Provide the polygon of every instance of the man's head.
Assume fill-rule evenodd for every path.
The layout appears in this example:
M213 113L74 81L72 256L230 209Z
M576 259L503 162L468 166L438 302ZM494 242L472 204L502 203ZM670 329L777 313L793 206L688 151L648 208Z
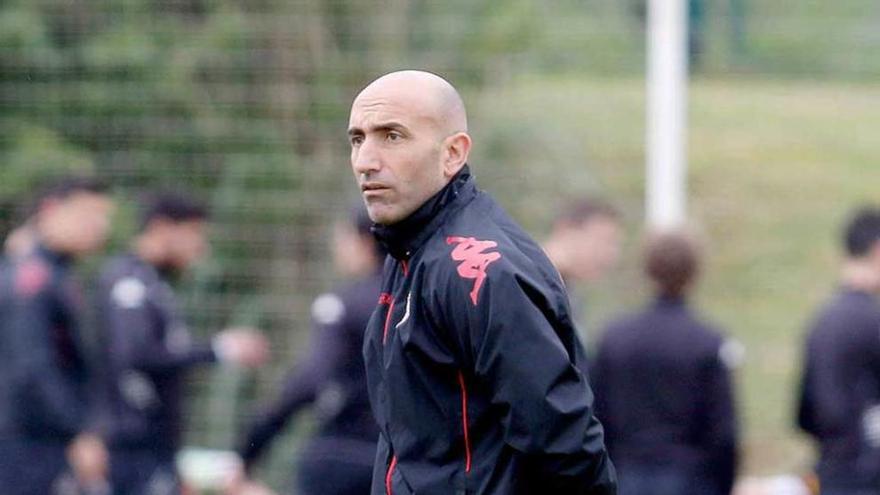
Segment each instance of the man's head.
M100 249L107 240L110 226L110 216L113 210L113 201L108 195L106 185L96 179L83 177L69 177L60 180L44 190L39 196L34 208L32 219L40 242L54 251L76 257L85 255Z
M584 199L569 204L556 219L550 238L547 244L548 252L562 274L567 278L575 280L592 281L600 278L617 263L620 253L621 231L619 214L616 209L607 203L593 199Z
M880 209L872 207L863 207L856 212L847 223L843 237L843 243L847 256L852 259L877 259L880 263Z
M207 211L200 203L183 195L172 193L160 193L145 201L141 221L142 230L138 238L138 244L142 254L152 263L162 268L178 271L185 270L208 253L207 234Z
M471 140L467 132L467 118L463 102L455 88L445 80L431 73L419 71L401 71L384 75L371 83L357 95L352 105L348 133L351 146L351 164L370 217L376 223L390 225L405 219L447 184L466 163L471 146Z
M670 297L682 297L689 290L699 273L701 261L699 249L693 236L683 231L677 230L653 234L648 237L644 252L644 272L654 284L657 291L661 296Z
M334 263L338 271L343 275L349 277L360 277L375 273L378 269L385 255L384 251L371 232L372 222L362 204L351 211L349 219L338 222L334 227L333 237Z

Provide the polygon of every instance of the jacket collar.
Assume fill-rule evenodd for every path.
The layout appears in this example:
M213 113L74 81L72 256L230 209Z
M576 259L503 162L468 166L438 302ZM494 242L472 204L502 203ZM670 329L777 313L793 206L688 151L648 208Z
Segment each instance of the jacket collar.
M126 256L130 261L139 267L151 276L160 281L172 283L177 281L180 276L179 272L169 267L157 266L140 256L135 250L131 250Z
M654 306L660 309L675 309L684 308L687 304L685 297L681 296L673 296L662 294L655 297Z
M848 297L868 299L873 299L875 296L870 290L861 288L853 287L845 284L841 284L838 289L838 293L839 293L841 297Z
M387 226L375 224L372 228L373 234L393 258L400 260L409 259L445 221L449 214L468 202L476 195L477 191L475 183L466 164L447 185L424 203L413 213L408 217L397 223Z
M41 243L36 246L34 250L35 255L47 261L53 266L68 267L73 261L73 256L67 254L52 250Z

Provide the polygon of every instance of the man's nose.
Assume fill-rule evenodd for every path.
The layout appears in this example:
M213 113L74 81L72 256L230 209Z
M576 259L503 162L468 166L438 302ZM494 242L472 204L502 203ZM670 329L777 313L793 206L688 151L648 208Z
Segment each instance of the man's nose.
M378 150L371 139L366 138L355 151L353 155L352 163L355 173L360 174L364 173L368 174L379 170L381 166L381 162Z

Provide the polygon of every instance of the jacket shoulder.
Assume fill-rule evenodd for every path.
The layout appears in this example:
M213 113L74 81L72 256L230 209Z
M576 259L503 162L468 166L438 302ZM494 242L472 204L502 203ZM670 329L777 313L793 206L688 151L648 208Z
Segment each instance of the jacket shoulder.
M475 305L484 282L497 287L514 283L531 285L546 292L562 293L564 289L561 278L540 246L519 227L494 200L484 193L479 193L475 199L446 222L429 241L423 260L430 277L441 285L454 279L464 279L474 281L470 296Z
M150 286L150 281L148 276L140 266L131 257L122 255L111 258L102 267L99 280L99 285L102 295L115 306L124 309L135 309L140 307L149 300Z
M689 313L692 330L695 336L694 341L705 353L709 361L717 361L729 369L737 369L745 358L746 350L743 344L724 329L699 313Z
M686 349L689 354L700 356L716 356L721 348L730 340L722 330L688 308L684 309L671 319L652 307L644 309L617 317L604 326L602 334L602 344L606 346L628 345L635 340L650 339L662 342L674 342L687 343ZM657 332L673 332L664 335Z

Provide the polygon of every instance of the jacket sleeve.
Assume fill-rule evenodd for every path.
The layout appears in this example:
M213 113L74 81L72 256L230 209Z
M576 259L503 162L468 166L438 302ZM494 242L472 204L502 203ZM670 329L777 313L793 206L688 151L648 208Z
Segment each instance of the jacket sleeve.
M73 437L83 429L87 414L87 405L84 397L76 391L79 386L75 383L75 379L61 367L59 351L56 347L55 328L61 325L75 325L74 321L59 321L63 319L71 320L77 317L69 308L63 308L58 286L48 284L35 292L17 296L12 307L11 324L12 355L15 360L15 398L24 406L19 409L20 421L25 428L38 435L50 435L68 439Z
M813 393L813 367L810 361L807 353L805 353L804 364L799 389L799 394L796 415L797 426L807 433L815 436L819 436L819 430L815 416L815 407Z
M616 494L616 475L605 448L602 427L594 414L592 392L578 362L575 346L579 345L568 316L568 303L560 282L552 285L538 275L524 274L502 260L487 267L482 283L477 285L453 272L447 283L449 287L445 306L456 330L465 329L460 341L476 379L490 391L491 400L503 413L502 421L505 443L524 454L545 480L548 493Z
M168 328L168 317L143 294L139 297L119 298L113 294L120 294L116 285L106 294L107 300L103 306L105 313L106 328L111 340L112 358L120 369L133 369L153 375L173 374L201 363L215 361L216 357L210 346L196 345L171 337L170 332L174 329ZM117 283L139 284L136 279L129 279ZM132 288L130 292L136 293L136 289ZM142 292L147 289L141 285Z
M333 294L325 294L316 299L312 309L312 332L310 344L303 362L294 368L285 379L280 396L257 415L246 432L237 449L248 470L271 441L285 426L290 419L304 407L315 401L320 390L330 377L335 366L339 364L345 343L344 306L340 298Z
M732 492L738 465L737 436L737 423L731 367L717 353L709 362L707 369L703 410L707 412L703 424L705 448L711 455L708 470L719 493L728 494Z

